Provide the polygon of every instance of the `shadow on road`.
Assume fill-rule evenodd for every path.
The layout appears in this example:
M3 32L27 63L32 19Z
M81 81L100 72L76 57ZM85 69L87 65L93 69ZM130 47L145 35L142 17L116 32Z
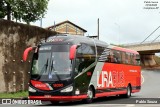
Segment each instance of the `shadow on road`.
M124 99L126 100L129 98L123 98L118 96L112 96L110 97L103 97L92 100L94 101L90 104L119 104L117 103L121 104L119 103L124 103ZM37 105L40 106L73 106L80 105L84 105L86 104L82 101L76 101L72 102L61 102L58 104L52 104L48 102L48 103L47 105L44 101L43 105ZM135 98L133 97L135 96L131 97L131 98Z

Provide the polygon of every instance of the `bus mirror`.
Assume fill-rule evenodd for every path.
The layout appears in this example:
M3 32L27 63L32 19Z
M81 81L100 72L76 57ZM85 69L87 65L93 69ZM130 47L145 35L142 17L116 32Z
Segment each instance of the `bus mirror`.
M34 49L36 48L34 47L29 47L26 49L25 50L23 54L23 61L26 61L28 56L28 53Z
M77 45L72 45L70 49L70 57L69 55L70 59L71 60L72 60L76 57L75 56Z

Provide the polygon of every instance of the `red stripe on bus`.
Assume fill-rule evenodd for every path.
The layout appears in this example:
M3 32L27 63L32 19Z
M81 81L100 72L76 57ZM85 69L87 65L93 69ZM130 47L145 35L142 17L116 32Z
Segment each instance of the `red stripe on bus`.
M80 95L76 96L49 96L51 97L47 96L49 97L45 96L47 97L43 96L29 96L29 99L32 100L37 100L50 101L54 100L59 101L68 101L77 100L86 99L87 97L87 95Z
M126 91L118 91L116 92L106 92L98 93L94 96L99 97L101 97L114 95L122 94L126 94L128 92Z

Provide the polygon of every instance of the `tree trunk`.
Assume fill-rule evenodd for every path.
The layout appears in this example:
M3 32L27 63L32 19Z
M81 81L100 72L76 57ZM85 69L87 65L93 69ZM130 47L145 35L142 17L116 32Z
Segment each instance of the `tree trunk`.
M7 4L7 20L11 20L11 7L9 3L5 3Z

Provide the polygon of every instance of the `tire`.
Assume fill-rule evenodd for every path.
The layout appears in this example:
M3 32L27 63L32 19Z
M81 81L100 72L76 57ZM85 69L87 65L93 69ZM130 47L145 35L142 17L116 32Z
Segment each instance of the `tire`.
M127 88L127 93L125 94L120 95L120 97L125 98L130 98L131 96L131 92L132 90L130 85L128 85Z
M89 98L85 99L85 103L92 103L94 95L93 89L90 87L87 92L87 97Z
M50 100L51 104L55 105L59 104L59 101L51 101Z
M131 91L132 93L131 87L132 86L128 85L127 90L126 98L130 98L131 96Z

